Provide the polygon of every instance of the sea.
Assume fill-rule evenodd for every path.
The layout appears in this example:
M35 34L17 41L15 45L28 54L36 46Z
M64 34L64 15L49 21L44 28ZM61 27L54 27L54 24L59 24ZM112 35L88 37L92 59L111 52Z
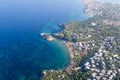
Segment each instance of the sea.
M56 70L65 68L69 63L69 56L68 51L65 46L61 42L57 40L49 42L40 37L40 35L39 35L41 32L52 33L58 32L62 30L57 24L67 22L65 21L78 20L84 20L90 17L89 16L89 15L84 13L84 11L83 11L85 7L81 0L0 0L0 80L39 80L39 78L41 78L43 70L47 70L54 69Z

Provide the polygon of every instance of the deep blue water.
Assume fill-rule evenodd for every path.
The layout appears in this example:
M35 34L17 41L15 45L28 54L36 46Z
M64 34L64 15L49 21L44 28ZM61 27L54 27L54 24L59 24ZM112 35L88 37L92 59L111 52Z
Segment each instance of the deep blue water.
M40 32L47 32L49 33L58 31L61 29L56 25L59 23L65 22L65 21L78 19L81 20L88 18L89 16L83 13L83 9L84 7L82 3L82 0L0 0L0 80L38 80L41 75L41 71L45 69L58 69L63 68L69 64L69 59L68 52L64 45L58 41L49 42L41 38L39 35Z

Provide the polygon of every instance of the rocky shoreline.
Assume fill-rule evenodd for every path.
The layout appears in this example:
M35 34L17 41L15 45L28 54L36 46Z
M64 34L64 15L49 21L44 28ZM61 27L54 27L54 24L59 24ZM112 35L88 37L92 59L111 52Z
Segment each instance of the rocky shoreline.
M49 34L45 33L40 33L40 36L49 41L52 41L56 39Z

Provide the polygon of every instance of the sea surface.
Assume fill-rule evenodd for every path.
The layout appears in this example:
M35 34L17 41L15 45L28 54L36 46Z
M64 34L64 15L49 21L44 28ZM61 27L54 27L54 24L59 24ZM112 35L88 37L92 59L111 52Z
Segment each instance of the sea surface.
M83 13L84 6L82 2L82 0L0 0L0 80L38 80L40 79L42 70L56 69L60 69L66 67L69 63L69 57L68 52L64 45L60 42L56 40L51 42L45 40L39 36L39 33L44 32L51 33L56 32L61 30L62 29L56 25L60 23L71 20L83 20L88 18L90 16L88 15Z

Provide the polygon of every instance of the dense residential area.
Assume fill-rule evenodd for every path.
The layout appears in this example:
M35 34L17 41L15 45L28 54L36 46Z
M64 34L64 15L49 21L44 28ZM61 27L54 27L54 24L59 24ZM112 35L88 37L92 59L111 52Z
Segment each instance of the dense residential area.
M50 70L48 71L46 70L42 72L44 73L43 80L120 80L120 5L110 3L106 3L90 0L84 0L84 4L86 4L87 5L85 11L86 12L92 14L92 17L86 20L82 21L70 21L62 24L63 28L64 27L63 31L56 33L52 34L52 36L64 42L68 49L69 49L69 53L72 54L72 60L71 65L68 65L67 69L59 70Z

